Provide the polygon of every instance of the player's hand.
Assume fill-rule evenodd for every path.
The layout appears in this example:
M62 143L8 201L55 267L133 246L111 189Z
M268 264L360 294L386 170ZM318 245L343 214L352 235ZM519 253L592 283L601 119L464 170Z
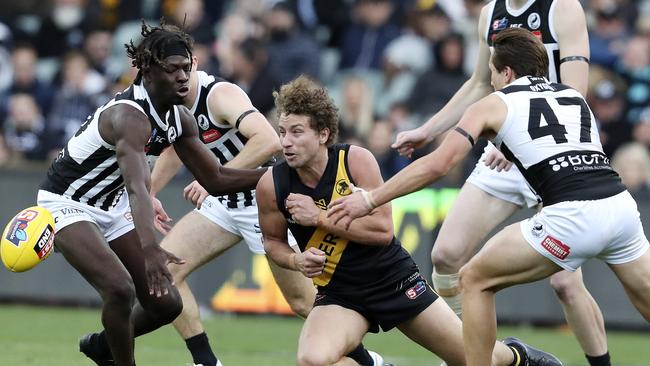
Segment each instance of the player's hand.
M351 223L356 218L368 215L372 210L363 196L364 192L359 188L349 195L338 199L329 204L328 208L327 216L331 223L344 226L347 231Z
M493 148L486 156L484 164L489 167L493 170L495 169L499 172L503 171L501 170L509 171L513 163L506 159L502 152L496 148Z
M312 198L301 194L292 193L285 199L285 207L292 216L292 219L298 224L304 226L317 226L322 210L316 206Z
M301 253L297 253L295 257L295 264L298 270L305 276L311 278L319 276L323 271L325 264L326 260L326 256L324 252L316 248L312 247Z
M422 147L428 143L431 139L421 127L419 127L414 129L401 132L397 135L395 142L390 146L397 150L400 155L409 157L410 158L415 150Z
M168 234L172 227L170 224L172 220L168 215L164 209L162 203L155 196L151 196L152 203L154 211L154 226L161 234L166 235Z
M186 262L173 254L165 250L157 244L152 244L145 248L144 247L145 269L149 291L149 294L158 297L169 294L169 288L175 285L173 278L167 267L168 263L183 264Z
M183 194L185 199L188 200L198 208L200 209L203 202L205 198L209 196L209 193L195 180L184 188Z

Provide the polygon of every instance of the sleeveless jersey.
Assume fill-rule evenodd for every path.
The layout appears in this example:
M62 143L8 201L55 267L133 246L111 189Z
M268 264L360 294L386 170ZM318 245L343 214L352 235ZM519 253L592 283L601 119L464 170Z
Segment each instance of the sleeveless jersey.
M526 76L516 80L495 94L504 101L508 109L507 116L494 141L508 159L515 163L531 187L541 198L545 206L564 201L579 200L594 200L609 197L626 190L618 175L610 166L609 159L603 152L594 116L581 94L575 90L561 84L551 83L546 78Z
M103 111L118 104L128 104L144 114L151 124L151 135L145 146L144 151L149 167L153 167L155 160L165 148L169 146L182 132L178 109L175 105L165 116L164 120L158 115L144 86L140 83L131 85L89 116L76 133L69 141L49 168L46 179L41 185L41 189L64 196L73 200L108 211L118 202L124 191L124 181L117 162L115 146L108 143L99 135L99 119Z
M493 41L497 34L504 29L512 27L519 27L527 29L541 39L547 52L549 62L548 79L554 82L561 82L559 72L560 68L559 61L560 60L558 38L553 27L553 15L555 2L552 0L529 0L521 9L515 10L510 7L507 0L493 0L488 6L490 7L488 11L488 21L485 33L487 43L492 50Z
M302 251L312 247L318 248L326 253L326 263L323 273L313 279L314 284L320 288L340 292L353 291L360 286L368 287L392 280L398 280L418 270L417 266L395 237L388 246L369 246L353 242L316 227L302 226L295 223L283 204L290 193L299 193L312 197L318 207L325 211L330 202L340 197L351 193L350 183L354 183L350 176L347 158L350 145L338 144L328 148L328 163L323 175L315 188L304 186L296 171L283 162L275 165L273 171L275 190L278 207L287 221L290 230Z
M246 137L228 123L223 123L213 116L208 107L208 99L216 85L226 80L209 75L202 71L198 71L198 92L196 100L190 110L196 119L199 130L199 136L201 140L215 155L223 166L235 157L244 147L247 141ZM218 197L220 202L230 208L245 207L253 205L255 195L253 190L247 190L234 194L226 195Z

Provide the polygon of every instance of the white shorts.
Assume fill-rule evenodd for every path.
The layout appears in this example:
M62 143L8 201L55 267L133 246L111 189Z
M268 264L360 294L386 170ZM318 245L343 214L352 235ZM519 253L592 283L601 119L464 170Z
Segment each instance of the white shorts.
M212 196L208 196L202 204L200 209L195 210L222 228L242 238L246 243L250 251L256 254L265 254L262 238L262 233L259 225L258 216L258 210L255 200L252 206L237 208L229 208L220 202L217 197ZM288 243L293 247L298 245L295 239L291 233L287 230L288 239Z
M498 198L512 203L520 207L526 206L529 207L536 207L539 203L538 198L528 185L524 177L514 164L509 171L503 171L499 172L485 165L485 159L488 152L495 148L492 144L488 144L467 181L482 190Z
M100 231L109 242L121 236L135 228L132 217L127 192L124 192L115 206L109 211L105 211L97 208L48 191L38 190L37 205L47 208L52 214L55 224L55 233L67 226L80 221L86 221L91 222L97 225Z
M637 259L647 251L650 245L644 233L636 203L628 192L625 191L614 196L603 199L590 201L567 201L544 207L539 213L528 219L520 222L521 232L529 244L541 254L566 270L574 271L590 258L598 258L609 264L623 264Z

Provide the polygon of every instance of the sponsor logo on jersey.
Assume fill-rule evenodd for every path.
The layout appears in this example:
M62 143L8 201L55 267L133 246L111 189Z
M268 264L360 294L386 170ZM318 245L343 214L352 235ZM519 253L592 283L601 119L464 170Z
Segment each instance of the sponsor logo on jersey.
M352 193L349 183L344 179L340 179L336 184L335 188L337 193L342 196L348 195Z
M176 140L177 136L177 131L175 127L169 127L167 133L169 143L173 143Z
M222 135L218 130L212 129L207 131L206 131L201 134L204 143L209 143L218 140Z
M426 285L424 281L420 280L414 286L410 288L405 291L406 296L410 299L413 300L420 296L420 295L426 291Z
M541 25L541 18L539 14L535 12L532 12L528 17L527 22L528 26L531 30L535 30L539 28Z
M29 240L27 234L25 230L27 227L29 222L36 218L38 215L38 211L29 210L25 210L20 213L13 221L7 234L6 239L13 244L18 247L20 242Z
M505 18L498 19L493 21L492 25L492 29L495 31L503 30L503 29L507 28L508 24L508 19L504 17Z
M261 233L261 229L259 224L254 224L253 227L254 227L254 231L256 234L260 234Z
M560 171L562 169L570 167L573 171L581 171L602 170L604 169L611 170L610 161L608 157L601 153L584 153L580 154L573 154L559 157L555 159L551 159L548 163L554 172Z
M538 221L535 220L531 228L531 232L533 236L537 237L541 237L545 232L544 225Z
M208 130L209 126L209 121L207 117L205 115L201 114L197 117L197 123L199 127L200 128L205 131Z
M327 203L325 199L323 198L322 198L318 200L314 200L314 202L316 205L317 206L323 210L326 210L327 208Z
M44 231L42 233L39 239L33 249L36 253L38 255L39 259L43 259L50 251L53 245L54 236L53 233L54 230L52 226L48 224Z
M559 259L564 260L570 253L570 247L559 240L552 237L549 235L542 241L541 246L554 256Z

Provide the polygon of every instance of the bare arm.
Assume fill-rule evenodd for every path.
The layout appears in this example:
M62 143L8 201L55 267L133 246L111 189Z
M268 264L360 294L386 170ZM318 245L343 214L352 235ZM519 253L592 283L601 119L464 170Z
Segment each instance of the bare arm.
M581 56L589 58L590 54L588 36L584 12L578 0L558 0L555 5L554 16L554 26L558 39L560 50L560 59L573 56ZM584 96L586 96L588 87L588 79L589 65L586 61L576 60L561 63L559 71L562 83L568 85L577 90Z
M479 49L475 67L472 75L454 95L448 103L439 111L431 117L421 126L416 129L400 133L392 147L398 149L400 154L410 156L414 149L418 148L431 141L437 136L451 128L457 124L463 113L469 106L487 95L493 91L490 80L489 62L490 56L490 51L485 38L485 32L487 25L487 6L482 9L479 21L478 29L479 37Z
M358 192L348 196L341 198L330 204L329 218L334 222L346 226L355 224L354 219L367 215L372 209L399 197L423 188L445 175L465 157L472 147L467 138L457 132L450 132L439 148L409 165L385 183L374 189L365 193ZM500 98L494 95L490 95L468 108L458 125L475 139L481 135L490 131L498 131L502 122L507 114L507 108Z
M258 214L260 226L263 236L265 252L275 263L284 268L299 271L309 278L315 277L321 274L325 263L325 253L317 248L309 248L306 252L296 253L289 247L287 236L287 226L285 218L278 208L276 198L272 173L270 169L260 180L257 186L256 193L256 198L258 206Z
M145 269L148 281L150 294L160 296L168 294L170 285L173 284L173 279L166 266L169 261L179 264L183 263L180 259L160 248L157 243L154 232L153 221L154 217L152 203L149 197L148 189L150 182L149 167L145 158L144 147L151 134L151 128L149 122L144 115L131 106L122 105L109 108L102 114L100 122L100 132L105 140L115 144L117 161L128 193L130 206L135 228L142 248L145 253Z
M263 115L257 111L247 115L240 121L238 129L248 140L242 150L232 160L224 165L231 168L255 168L271 159L281 148L277 133ZM226 83L216 85L208 100L210 112L217 118L225 121L233 127L237 127L236 122L243 113L254 108L248 96L236 84Z
M182 135L174 142L174 147L179 157L192 173L197 180L210 194L215 196L240 192L247 189L253 189L266 169L232 169L221 166L214 155L198 138L198 130L195 119L185 107L179 107L180 115L183 131Z
M157 159L151 174L151 185L150 192L151 196L154 196L162 190L176 174L182 165L182 162L176 153L174 147L172 146L164 150L158 159Z
M311 197L295 194L291 194L287 199L286 206L288 210L299 224L306 226L314 226L341 237L363 244L385 246L391 243L393 236L392 212L390 205L384 205L376 208L367 216L354 221L349 227L336 223L328 218L324 211L316 206ZM377 162L373 155L366 149L351 145L349 152L348 163L352 180L356 182L358 188L368 190L379 187L383 182Z

